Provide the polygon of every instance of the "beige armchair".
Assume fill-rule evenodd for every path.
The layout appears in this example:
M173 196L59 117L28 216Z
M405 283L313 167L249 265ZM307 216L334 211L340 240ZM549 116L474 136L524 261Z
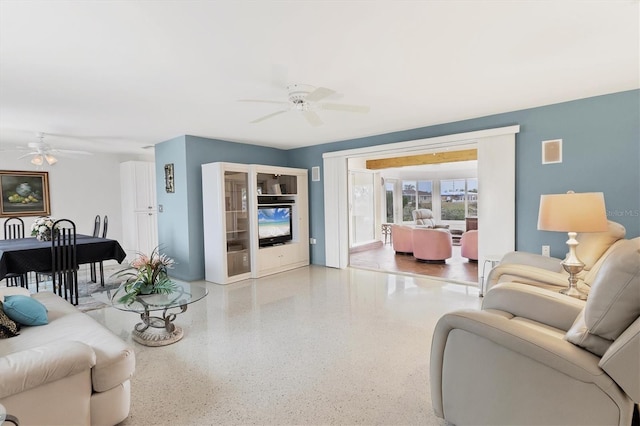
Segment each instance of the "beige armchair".
M436 224L435 220L433 216L432 210L428 209L418 209L412 211L412 215L415 225L421 226L429 228L439 228L448 229L450 225L446 224Z
M481 310L463 310L446 314L437 323L432 341L430 375L431 396L435 414L456 425L508 424L565 425L631 425L634 406L640 399L640 241L626 240L618 245L603 263L592 285L589 297L586 302L538 287L517 283L497 284L486 296Z
M486 279L485 290L489 291L495 285L502 282L518 282L555 290L560 287L568 287L568 274L561 265L562 259L552 258L530 253L516 251L507 253L496 267L491 270ZM578 276L579 280L578 287L588 293L591 283L594 279L602 263L619 242L623 242L626 232L624 226L615 222L609 221L609 231L594 233L583 233L578 235L579 244L576 251L579 258L585 265L584 269Z

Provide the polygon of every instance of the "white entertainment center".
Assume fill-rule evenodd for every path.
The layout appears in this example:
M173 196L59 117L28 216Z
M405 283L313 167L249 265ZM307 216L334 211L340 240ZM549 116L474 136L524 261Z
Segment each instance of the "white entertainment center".
M205 280L221 284L226 284L249 278L256 278L308 265L309 257L307 170L283 167L216 162L202 165L203 207L205 263Z

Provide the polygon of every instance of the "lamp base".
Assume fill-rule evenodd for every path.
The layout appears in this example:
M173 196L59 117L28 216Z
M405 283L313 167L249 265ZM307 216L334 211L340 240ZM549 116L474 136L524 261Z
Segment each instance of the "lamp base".
M577 284L578 280L577 276L584 268L584 264L576 257L571 258L571 254L575 255L575 251L572 250L568 258L561 263L564 269L569 275L568 280L569 284L568 288L561 290L560 293L582 300L586 300L588 295L588 294L578 288Z
M561 292L559 293L582 300L586 300L588 296L589 295L576 287L569 287L559 291Z

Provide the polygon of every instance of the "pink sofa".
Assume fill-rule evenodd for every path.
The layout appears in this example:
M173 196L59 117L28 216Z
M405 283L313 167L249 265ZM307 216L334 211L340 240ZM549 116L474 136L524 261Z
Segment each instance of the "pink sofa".
M393 224L395 225L391 225L391 230L392 244L393 248L396 253L405 253L409 254L413 253L413 246L412 237L413 227L401 225L397 225Z
M477 262L478 258L478 230L471 230L464 233L463 234L460 241L461 247L461 256L473 261Z
M443 262L452 256L452 238L451 234L448 230L444 229L415 228L412 233L413 245L413 254L416 259L424 261L435 262Z

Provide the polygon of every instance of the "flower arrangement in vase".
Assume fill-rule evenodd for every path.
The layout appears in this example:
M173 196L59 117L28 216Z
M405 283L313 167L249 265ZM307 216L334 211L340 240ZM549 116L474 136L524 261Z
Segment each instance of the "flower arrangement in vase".
M160 294L169 294L176 290L177 286L168 276L167 270L173 267L175 263L173 259L159 252L159 248L157 246L149 256L139 253L137 257L125 268L112 275L121 278L126 277L126 279L114 294L112 299L122 304L129 305L133 303L139 295ZM125 293L120 296L116 300L116 296L121 293Z
M56 219L49 217L41 217L37 218L31 226L31 236L35 236L39 241L51 241L52 237L52 232L54 223Z

